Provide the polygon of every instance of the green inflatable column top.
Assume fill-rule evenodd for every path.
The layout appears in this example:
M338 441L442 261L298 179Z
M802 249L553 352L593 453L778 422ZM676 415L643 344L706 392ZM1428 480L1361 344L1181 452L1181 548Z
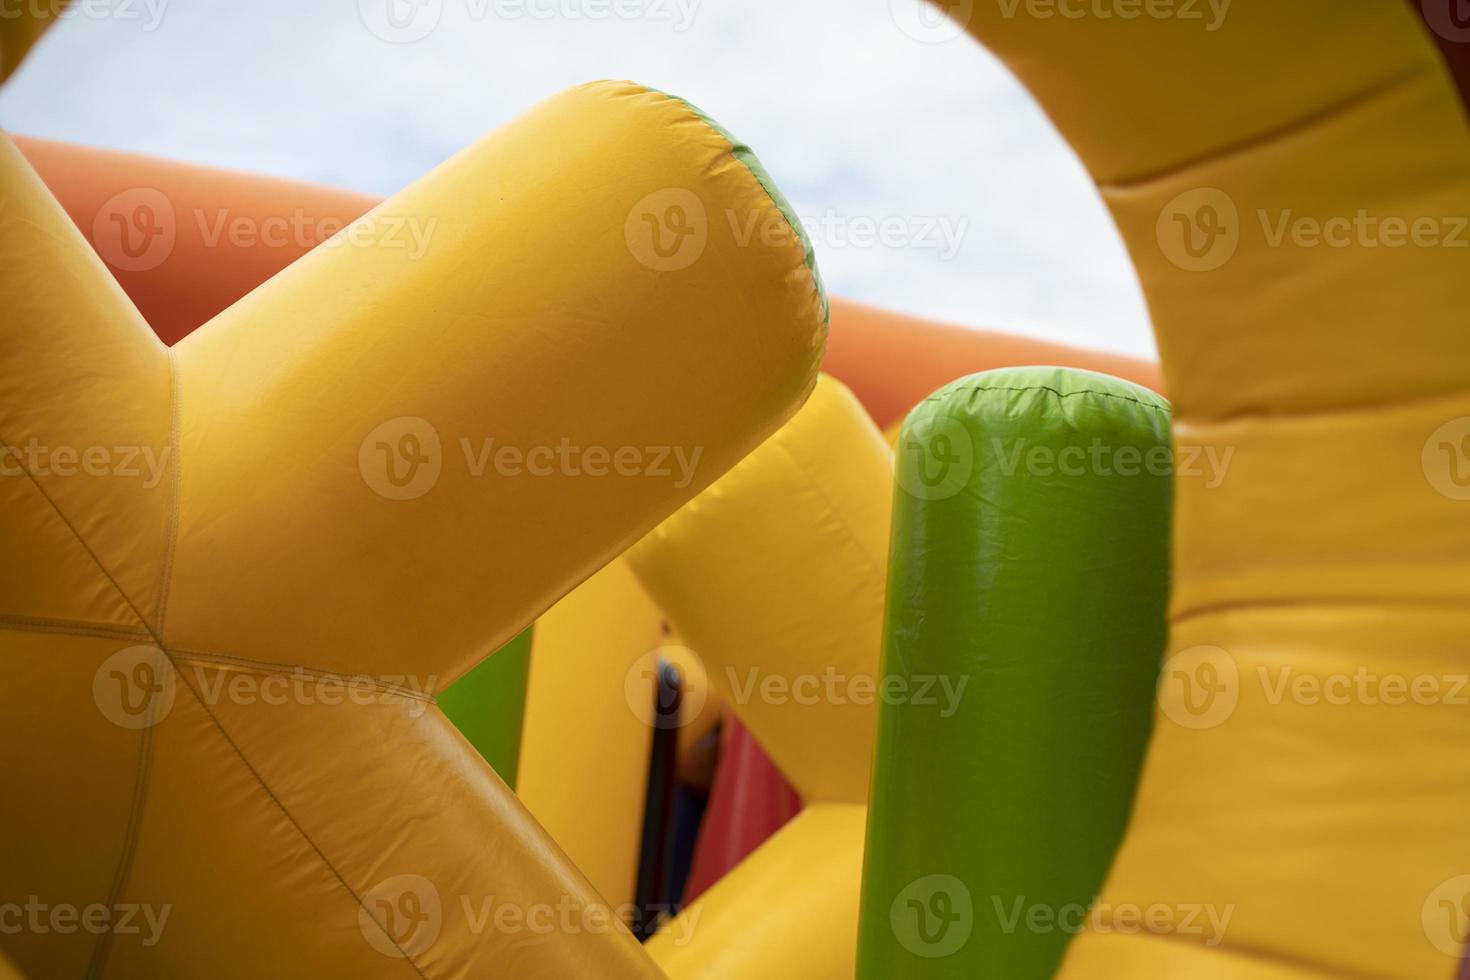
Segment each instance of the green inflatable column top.
M866 980L993 977L1017 980L1052 977L1072 936L1081 928L1123 834L1151 725L1155 679L1165 644L1171 481L1168 403L1148 390L1102 374L1052 367L1000 369L966 377L939 390L909 413L898 444L879 719L867 830L857 976Z
M530 626L438 695L437 702L446 716L487 761L511 790L516 786L534 627Z

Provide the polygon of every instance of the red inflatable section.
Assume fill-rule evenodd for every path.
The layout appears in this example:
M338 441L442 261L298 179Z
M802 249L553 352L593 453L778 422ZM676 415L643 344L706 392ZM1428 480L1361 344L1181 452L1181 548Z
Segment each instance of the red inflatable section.
M788 783L749 732L731 713L726 712L722 723L723 745L719 766L703 824L699 834L690 875L683 894L684 904L694 900L797 814L803 805L795 789Z

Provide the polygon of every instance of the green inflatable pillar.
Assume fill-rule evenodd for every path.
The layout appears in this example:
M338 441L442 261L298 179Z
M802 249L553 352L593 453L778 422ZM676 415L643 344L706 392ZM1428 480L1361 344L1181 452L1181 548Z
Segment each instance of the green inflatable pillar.
M942 388L909 413L898 446L880 703L861 902L857 976L863 980L974 978L1039 980L1053 976L1071 937L1081 929L1123 834L1151 725L1156 676L1165 646L1171 486L1168 403L1148 390L1104 375L1052 366L982 372Z
M515 788L531 654L533 626L528 628L439 694L438 704L448 718L491 765L509 788Z

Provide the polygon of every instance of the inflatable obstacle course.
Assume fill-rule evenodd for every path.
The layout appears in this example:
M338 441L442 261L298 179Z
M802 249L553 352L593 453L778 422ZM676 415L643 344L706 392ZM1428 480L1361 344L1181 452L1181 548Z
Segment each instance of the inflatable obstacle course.
M741 246L710 215L733 211L790 224L779 191L742 145L683 102L629 83L598 83L558 96L388 201L39 141L0 139L0 395L1 653L9 670L0 761L13 806L0 822L0 908L170 910L160 934L6 927L0 949L23 976L933 976L1451 977L1465 949L1464 718L1449 697L1328 703L1279 692L1361 676L1453 684L1464 672L1466 352L1462 253L1447 239L1402 248L1359 238L1324 248L1270 230L1289 219L1336 227L1355 213L1443 228L1470 209L1466 66L1455 20L1433 3L1295 4L1239 3L1207 31L1187 17L1034 17L963 4L951 11L1025 82L1087 165L1127 241L1156 321L1163 373L1138 362L924 322L827 299L801 232ZM680 656L681 772L721 709L745 723L806 807L640 946L625 925L644 833L654 687L641 667ZM460 447L491 435L526 445L681 446L698 466L660 479L482 478ZM1172 400L1173 480L1059 465L1090 425L1146 455L1164 447L1162 401L1163 377ZM232 206L261 227L303 202L344 224L329 238L245 243L178 216ZM958 663L947 723L824 679L912 683ZM37 463L33 449L125 447L153 463L139 481ZM0 18L0 78L10 75L60 4ZM1041 364L1102 370L1113 380L1031 367L978 404L948 382L980 370ZM1045 469L989 445L997 436L1051 451ZM412 251L388 246L387 226L433 229ZM1089 902L1081 931L1033 926ZM739 821L741 793L724 793L717 828ZM490 896L520 921L471 915Z

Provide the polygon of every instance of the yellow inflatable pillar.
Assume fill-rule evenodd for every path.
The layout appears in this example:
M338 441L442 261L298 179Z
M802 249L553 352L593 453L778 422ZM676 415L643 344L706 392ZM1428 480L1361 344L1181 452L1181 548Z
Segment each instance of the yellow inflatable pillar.
M639 852L652 730L630 699L653 705L653 680L635 672L635 663L665 642L661 615L621 558L588 579L536 622L517 795L609 903L619 908L633 901Z
M1160 711L1129 830L1086 933L1071 946L1062 977L1447 978L1459 969L1470 888L1470 717L1460 691L1470 663L1470 533L1465 474L1470 465L1470 248L1470 122L1431 29L1451 30L1447 5L1313 0L1125 6L1028 5L1013 17L999 4L956 5L971 29L1026 82L1088 166L1128 243L1149 301L1175 415L1176 479L1170 657L1161 671Z
M859 811L866 802L875 721L893 463L882 435L844 385L824 376L806 406L770 440L629 552L629 560L651 594L704 661L710 685L742 720L809 804L854 804ZM844 901L813 901L807 863L817 851L823 866L858 873L862 847L861 818L852 816L853 834L822 832L829 824L813 819L785 838L785 845L770 841L748 859L759 871L735 870L730 887L715 886L668 925L649 947L673 978L789 975L851 980L856 944L856 877ZM702 917L717 923L761 922L735 949L726 948L730 926L701 930L682 946L671 939Z
M22 969L37 976L388 977L657 977L657 968L534 819L433 705L431 697L748 453L795 410L815 382L826 305L799 234L751 247L714 214L787 220L747 153L683 102L627 83L596 83L553 98L363 217L170 350L157 342L78 232L7 139L0 141L0 286L7 310L0 342L0 531L9 553L0 571L0 630L8 679L0 699L11 737L0 741L7 798L28 802L0 811L0 901L33 894L52 904L169 910L159 933L27 932L0 941ZM701 450L688 479L651 463ZM407 222L428 235L424 251L404 248Z

